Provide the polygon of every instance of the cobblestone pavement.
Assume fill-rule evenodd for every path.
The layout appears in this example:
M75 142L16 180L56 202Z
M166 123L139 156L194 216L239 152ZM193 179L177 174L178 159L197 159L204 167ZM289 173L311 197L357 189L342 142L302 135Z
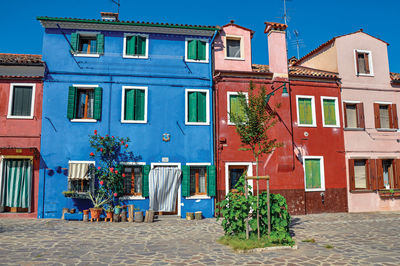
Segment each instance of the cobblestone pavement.
M178 265L197 265L208 264L235 265L239 264L312 265L346 264L379 265L400 265L400 213L342 214L324 214L293 217L293 229L299 249L268 251L260 253L240 254L233 252L230 248L216 243L217 238L223 235L221 227L215 219L209 219L198 221L187 221L173 217L163 218L151 224L139 223L89 223L55 220L0 219L0 264L17 264L28 265L37 264L68 265L75 264L84 265L129 264L140 265L144 264L163 265L169 264ZM315 243L301 242L307 239L315 239ZM334 248L326 248L329 244Z

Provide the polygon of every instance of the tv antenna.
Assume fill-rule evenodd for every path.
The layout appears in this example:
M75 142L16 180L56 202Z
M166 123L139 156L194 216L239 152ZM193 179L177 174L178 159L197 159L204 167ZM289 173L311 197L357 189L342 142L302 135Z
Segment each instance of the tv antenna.
M299 49L300 45L302 45L303 44L301 39L299 39L299 32L296 30L293 31L293 32L295 36L296 40L295 39L297 50L297 56L298 60L300 58L299 53Z
M113 3L117 5L117 12L119 15L120 7L120 0L111 0Z

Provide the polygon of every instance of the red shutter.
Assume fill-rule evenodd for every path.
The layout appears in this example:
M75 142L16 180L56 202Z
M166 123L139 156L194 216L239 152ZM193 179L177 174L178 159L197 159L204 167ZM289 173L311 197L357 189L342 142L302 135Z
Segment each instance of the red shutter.
M391 128L398 129L398 122L397 109L396 104L393 104L389 106L391 110L390 115L391 119L390 124L391 122Z
M349 159L348 161L349 173L349 179L350 187L350 191L354 191L355 189L355 182L354 165L354 161L353 159Z
M364 53L364 57L365 67L366 74L370 74L369 61L369 55L368 53Z
M374 104L374 112L375 124L375 128L379 128L381 127L380 123L380 119L379 104L375 103Z
M369 174L369 179L370 185L369 189L374 190L378 189L377 188L377 178L376 161L378 160L370 159L368 160Z
M394 159L396 160L393 160L395 167L394 176L395 188L400 188L400 160L398 159Z
M346 103L343 103L343 107L344 119L344 127L346 128L348 127L347 116L347 107Z
M360 54L356 51L355 50L356 63L357 71L357 75L360 73L359 68L358 54Z
M385 189L383 178L383 170L382 161L381 159L377 159L376 161L377 171L377 179L378 183L377 181L378 186L377 189Z
M365 123L364 112L363 103L359 103L356 105L357 113L357 127L360 128L365 128Z

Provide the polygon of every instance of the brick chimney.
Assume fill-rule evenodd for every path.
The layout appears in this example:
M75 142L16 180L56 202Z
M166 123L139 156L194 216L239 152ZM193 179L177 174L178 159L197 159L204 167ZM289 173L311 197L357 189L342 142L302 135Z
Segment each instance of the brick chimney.
M99 12L101 13L101 17L103 21L119 21L118 18L119 13L118 15L118 13L108 12Z
M279 78L280 79L288 79L288 63L286 41L286 36L285 31L288 25L284 24L271 22L265 22L266 27L264 33L268 33L268 44L269 64L269 68L272 73L273 71L273 79Z

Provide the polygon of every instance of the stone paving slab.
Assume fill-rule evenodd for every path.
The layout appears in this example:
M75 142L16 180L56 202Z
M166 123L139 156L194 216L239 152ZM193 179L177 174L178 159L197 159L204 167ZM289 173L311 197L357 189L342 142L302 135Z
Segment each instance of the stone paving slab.
M292 229L299 250L279 250L256 253L237 254L229 247L220 245L216 241L223 233L221 226L215 219L207 219L199 221L188 221L173 217L163 218L154 223L88 223L73 221L51 220L19 219L0 219L0 265L150 265L257 265L261 264L286 265L400 265L400 213L385 213L351 214L342 213L338 214L322 214L293 217ZM315 243L301 242L307 239L315 239ZM334 248L325 248L329 244Z

